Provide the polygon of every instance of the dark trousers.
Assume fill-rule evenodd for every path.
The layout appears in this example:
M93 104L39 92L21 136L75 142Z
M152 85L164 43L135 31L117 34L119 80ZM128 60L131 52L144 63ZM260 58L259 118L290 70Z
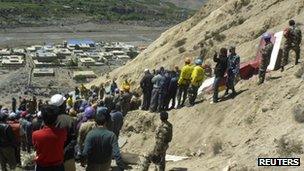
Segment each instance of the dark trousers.
M31 141L30 136L25 135L21 135L21 147L23 151L27 151L29 154L31 151Z
M287 65L289 57L289 52L292 50L294 50L296 54L296 62L297 64L300 57L300 47L299 45L295 46L289 45L290 44L286 44L284 45L283 56L283 61L282 66L283 66Z
M175 107L176 101L176 97L177 91L176 91L169 93L168 104L168 106L169 109L174 109ZM172 102L170 107L169 108L170 102Z
M163 110L164 102L164 94L161 90L160 88L154 88L152 91L152 97L150 107L150 111L153 112L157 111L161 111Z
M232 90L233 93L235 93L235 74L231 73L229 74L228 75L228 76L226 84L227 90L226 88L226 93L228 93L230 89L231 90Z
M148 110L150 106L151 100L151 96L152 92L150 91L146 92L143 92L143 99L142 110Z
M65 171L64 166L63 164L56 166L44 167L37 165L36 166L35 171Z
M266 69L260 69L259 72L259 80L258 84L260 84L264 83L265 78L266 74Z
M223 78L224 77L215 77L215 79L213 85L214 92L213 95L213 102L216 102L214 103L218 102L218 96L220 83Z
M0 170L3 171L13 170L15 169L17 164L15 156L15 149L12 147L0 147L0 160L1 168ZM8 170L7 165L9 165L9 169Z
M185 85L180 85L178 91L178 96L177 94L178 98L177 96L178 100L178 106L183 106L186 100L189 86L189 84Z
M16 148L15 146L15 155L17 164L20 164L21 166L21 156L20 147L20 143L19 146L18 144Z
M196 97L197 99L197 94L199 87L197 86L190 86L188 94L189 102L191 106L192 104L192 107L195 103Z

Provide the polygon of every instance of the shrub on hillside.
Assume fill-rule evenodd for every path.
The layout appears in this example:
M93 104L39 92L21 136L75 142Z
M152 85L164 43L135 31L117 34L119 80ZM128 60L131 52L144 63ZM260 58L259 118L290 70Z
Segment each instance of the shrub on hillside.
M212 149L213 153L215 156L221 153L223 149L223 144L221 140L217 139L213 141L212 145Z
M174 47L175 46L177 48L183 46L186 42L187 38L184 38L179 40L175 43Z
M292 156L290 155L297 154L301 154L303 153L302 142L298 140L294 140L289 138L285 135L283 135L279 140L275 140L277 144L277 152L280 156L285 157Z
M304 67L302 64L301 67L296 71L294 75L295 75L296 78L301 78L303 76L304 72Z
M181 47L177 50L179 50L179 53L183 53L187 50L183 47Z
M295 121L297 121L299 123L303 123L304 121L304 106L299 104L300 105L296 105L293 109L293 113Z
M226 35L222 34L218 32L212 32L211 35L212 38L213 36L213 39L219 42L221 42L225 40L226 39Z

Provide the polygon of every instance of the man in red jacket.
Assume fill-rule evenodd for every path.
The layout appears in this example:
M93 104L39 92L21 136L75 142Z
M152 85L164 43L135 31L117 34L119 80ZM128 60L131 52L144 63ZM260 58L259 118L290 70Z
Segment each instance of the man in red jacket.
M56 106L47 105L42 107L41 112L43 120L45 124L44 128L40 130L33 132L32 138L33 144L36 150L36 171L64 171L63 160L64 162L64 144L66 140L67 136L67 130L65 129L56 128L55 125L57 118L57 110Z

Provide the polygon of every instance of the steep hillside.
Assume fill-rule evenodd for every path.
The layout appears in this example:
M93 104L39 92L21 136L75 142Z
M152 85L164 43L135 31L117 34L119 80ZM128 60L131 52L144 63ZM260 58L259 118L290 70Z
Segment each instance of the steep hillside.
M192 10L178 7L169 2L162 2L159 0L139 0L141 1L127 0L122 1L120 0L51 0L44 1L24 0L0 0L0 27L20 26L32 26L68 24L82 23L86 21L104 22L140 22L138 21L159 24L168 24L177 23L188 18L188 16L193 14Z
M173 27L164 33L142 53L135 59L124 66L110 73L110 77L116 77L120 80L127 78L131 79L134 84L138 83L139 79L142 75L144 68L153 68L162 66L171 67L178 65L182 66L183 60L187 57L194 58L199 55L202 50L206 59L206 63L214 63L209 59L213 55L213 51L225 46L232 44L236 45L238 53L241 54L242 62L254 57L257 50L257 44L260 38L261 34L267 31L278 31L284 29L289 19L293 18L300 22L304 20L304 1L300 0L247 0L218 0L214 1L208 1L199 12L196 13L192 18ZM105 78L101 78L92 83L97 84Z
M168 164L168 169L179 168L183 170L199 171L212 170L221 170L228 165L233 166L232 170L304 170L303 166L296 168L259 168L255 160L259 157L300 157L303 162L304 157L303 153L304 125L295 121L293 114L303 114L303 106L298 110L294 111L295 106L303 104L303 77L296 78L293 74L299 70L303 73L303 67L288 65L286 72L275 71L269 74L266 83L260 86L256 85L257 77L239 83L236 87L240 95L233 99L226 99L218 104L208 104L212 95L205 95L203 99L207 99L193 107L170 111L170 120L174 126L174 136L168 152L170 154L191 156L189 160ZM136 88L145 68L153 69L162 66L169 68L175 65L182 66L185 57L196 58L202 50L207 62L214 65L210 58L214 50L233 44L237 46L237 50L243 62L254 57L256 53L261 34L267 31L281 31L287 24L288 20L292 18L300 22L300 26L303 30L304 12L304 0L216 0L207 2L201 10L190 19L170 29L164 33L141 54L125 66L115 70L109 74L110 78L116 77L120 81L127 78L131 80ZM144 154L152 147L154 140L154 131L158 121L157 114L140 111L133 111L126 117L123 134L129 141L122 150L140 154ZM91 84L98 84L102 81L106 81L106 78L99 78ZM301 52L304 54L304 47Z
M219 171L231 163L233 171L237 170L241 171L254 170L286 170L287 168L262 168L257 167L256 160L259 157L300 157L303 162L304 158L303 150L304 140L304 125L295 121L294 116L294 107L303 103L303 93L304 91L303 78L297 78L293 75L299 70L300 66L293 67L289 66L286 72L275 71L269 74L266 83L260 86L256 86L257 77L239 83L236 88L240 94L234 99L228 99L218 104L209 104L209 101L204 101L191 108L185 108L178 110L173 110L169 112L170 121L174 127L173 140L169 147L168 154L173 154L183 156L190 156L191 158L182 162L168 163L168 169L177 168L185 168L191 171L203 171L212 170ZM150 149L154 143L154 131L159 120L157 114L153 114L148 112L137 111L129 113L125 121L123 136L128 137L128 142L122 150L143 155ZM299 168L289 168L289 170L304 170L304 165ZM211 98L211 95L205 95L204 98Z

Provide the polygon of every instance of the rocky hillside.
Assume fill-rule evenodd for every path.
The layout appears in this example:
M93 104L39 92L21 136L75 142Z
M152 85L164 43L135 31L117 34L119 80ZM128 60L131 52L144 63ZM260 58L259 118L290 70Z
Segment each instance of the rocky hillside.
M304 170L303 165L299 168L272 168L258 167L255 160L259 157L299 157L304 161L304 134L303 136L304 127L303 123L304 119L303 95L304 89L303 82L303 78L297 78L294 74L300 77L303 73L303 67L299 75L298 72L300 66L292 67L291 64L285 72L276 71L268 74L265 84L257 86L257 77L239 83L236 88L239 93L237 97L233 99L227 99L217 104L210 104L209 100L205 100L195 106L190 108L186 107L179 110L173 110L169 112L170 122L174 125L173 134L173 140L168 150L168 154L182 156L187 156L191 158L185 161L168 163L168 169L179 168L183 168L193 171L207 171L211 170L218 171L229 165L232 167L230 171L279 170ZM122 150L142 155L151 149L154 142L154 131L159 121L157 114L140 111L135 111L128 114L125 120L125 124L123 130L123 136L127 137L128 142ZM209 99L212 95L205 95L203 99ZM297 115L297 120L293 117Z
M130 78L134 84L138 83L139 79L142 75L144 69L149 68L151 69L157 67L164 66L168 68L177 65L182 66L183 60L187 57L195 58L202 51L206 59L206 63L214 63L209 59L213 54L214 50L233 44L237 46L237 50L241 57L243 62L254 57L257 50L257 45L260 39L261 34L267 31L279 31L285 28L289 19L293 18L300 22L304 20L304 1L300 0L285 0L228 0L216 0L212 1L208 1L199 12L198 12L191 18L173 27L165 32L141 54L137 58L126 65L110 73L110 77L116 77L120 79ZM100 78L93 82L98 84L104 78Z
M190 160L174 163L168 163L168 169L177 168L190 171L221 170L227 166L231 166L233 170L243 171L252 170L278 170L279 168L258 168L255 161L259 157L299 157L304 160L303 145L303 133L304 129L303 122L303 93L304 89L303 82L303 67L289 65L284 73L277 71L269 73L266 83L260 86L256 85L257 77L239 83L236 88L240 94L234 99L225 99L218 104L209 104L210 95L204 95L204 100L193 107L170 111L170 120L174 126L174 136L168 152L170 154L191 156ZM237 50L243 62L255 57L261 34L267 31L277 32L284 29L288 22L292 18L299 22L301 28L303 29L304 14L304 1L300 0L213 0L207 2L201 10L188 20L170 29L164 33L142 53L135 59L125 66L115 70L108 75L120 80L128 78L132 80L134 87L138 87L138 82L142 76L142 71L146 68L157 68L161 66L168 68L178 65L182 66L183 60L187 57L195 58L202 52L206 58L205 62L214 65L210 58L214 50L233 44L237 46ZM123 136L128 137L128 143L122 150L140 154L145 154L154 143L154 131L158 121L157 114L139 111L129 113L125 121ZM97 84L107 79L99 78L91 84ZM290 170L304 170L303 166L296 168L288 168ZM304 54L304 48L302 44L302 54ZM287 168L280 168L282 170L287 170Z
M167 1L163 2L159 0L142 0L138 1L130 0L68 0L36 0L38 1L30 0L0 0L0 27L21 26L62 25L82 23L88 21L92 21L104 23L113 22L146 22L160 25L177 23L183 21L193 14L193 11L188 9L175 6L174 4Z

